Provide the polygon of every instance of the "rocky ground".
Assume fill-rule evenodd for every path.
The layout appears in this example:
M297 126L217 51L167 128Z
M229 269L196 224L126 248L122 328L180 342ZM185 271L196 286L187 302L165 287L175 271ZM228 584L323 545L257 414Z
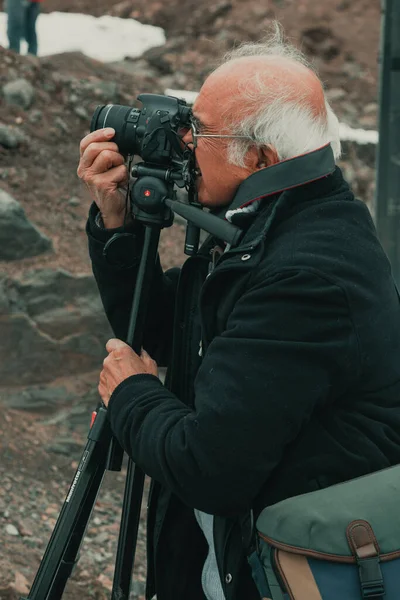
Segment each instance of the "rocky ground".
M15 600L21 596L26 597L55 524L83 450L84 430L82 423L73 429L48 415L2 411L0 430L2 448L0 500L0 534L2 550L0 557L0 600ZM126 472L125 463L120 473L107 471L81 551L81 557L74 573L67 585L63 598L70 600L86 599L105 600L109 598L112 587L114 558ZM141 525L136 555L137 559L133 589L134 598L143 598L146 565L145 554L145 535L143 527L145 514L143 505ZM90 422L90 411L87 415Z
M89 130L91 116L97 105L111 102L132 105L140 92L163 93L166 88L196 90L215 63L215 58L240 40L258 40L274 17L282 21L287 33L314 61L329 90L328 95L341 120L354 127L376 128L379 24L379 3L371 0L320 2L316 0L220 1L171 0L167 3L147 0L46 0L42 9L115 15L166 28L167 46L149 51L141 58L105 65L75 53L39 58L17 56L0 47L0 89L22 78L25 82L17 104L0 99L0 191L20 204L29 220L50 243L40 254L31 253L11 260L4 251L13 245L9 227L0 228L0 316L2 338L0 402L3 410L0 425L1 452L0 523L0 600L14 600L27 594L82 453L91 413L97 402L95 385L101 359L99 350L91 354L87 363L82 362L83 348L103 345L106 327L89 287L84 293L77 288L78 275L90 273L84 228L90 200L76 176L79 141ZM68 584L64 597L70 599L109 598L125 473L107 473L83 547L78 568ZM374 186L374 148L346 145L342 165L359 196L371 204ZM184 229L178 224L162 232L161 255L164 266L182 263ZM142 598L145 569L143 527L140 532L134 598ZM67 277L58 272L62 268L74 277L72 285ZM48 357L47 370L39 360L43 354ZM72 332L65 329L73 322Z

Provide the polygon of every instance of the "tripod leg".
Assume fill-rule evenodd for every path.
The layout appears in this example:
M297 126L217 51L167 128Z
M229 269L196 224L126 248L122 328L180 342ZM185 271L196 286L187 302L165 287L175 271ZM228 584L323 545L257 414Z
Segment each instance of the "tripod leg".
M119 542L120 554L117 560L114 575L112 599L124 600L128 600L131 583L132 571L135 555L140 517L144 483L144 474L142 470L135 466L132 460L129 459L121 519L121 524Z
M112 599L128 600L129 595L136 548L138 530L140 518L141 504L143 493L144 473L129 460L122 511L120 531L118 543L112 592ZM143 331L146 313L147 301L153 277L160 233L160 229L146 226L141 262L138 273L133 300L131 315L127 337L127 342L136 352L140 353L143 336Z
M83 502L79 508L79 513L76 517L76 522L66 546L55 577L49 590L48 600L57 600L62 597L63 592L69 578L72 574L75 566L79 558L79 550L89 522L103 478L105 470L105 462L103 469L97 469L95 474L87 490L86 496Z
M89 432L87 443L68 493L42 560L29 595L26 600L57 600L61 597L68 579L76 562L76 558L106 469L107 459L112 436L105 409L100 407L92 427Z

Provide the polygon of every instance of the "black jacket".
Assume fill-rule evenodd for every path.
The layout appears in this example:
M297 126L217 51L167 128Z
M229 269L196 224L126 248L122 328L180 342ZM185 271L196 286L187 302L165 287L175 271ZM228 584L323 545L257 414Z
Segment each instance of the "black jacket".
M151 375L130 376L113 393L108 412L114 434L131 457L155 482L149 503L148 528L149 562L148 599L157 591L157 600L203 600L200 577L208 547L192 513L194 508L216 515L214 530L217 558L227 600L254 600L258 597L243 555L238 517L251 507L257 512L266 505L400 463L400 315L399 302L389 265L366 206L355 199L338 168L330 177L267 197L238 246L223 254L206 280L210 259L208 244L197 257L189 258L181 270L157 271L150 301L144 346L160 365L170 366L167 388ZM95 227L92 207L88 225L90 255L106 313L117 337L125 338L136 266L118 270L107 265L101 251L110 234ZM142 233L138 225L129 251L121 243L119 259L127 264L140 252ZM268 180L268 168L252 176L254 198L263 196ZM199 356L200 339L203 356Z

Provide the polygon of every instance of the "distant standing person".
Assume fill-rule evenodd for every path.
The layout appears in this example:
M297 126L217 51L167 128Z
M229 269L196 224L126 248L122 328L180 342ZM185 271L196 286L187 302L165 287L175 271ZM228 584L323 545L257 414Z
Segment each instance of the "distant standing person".
M9 43L9 49L19 53L21 39L25 39L28 44L28 54L37 55L38 44L37 43L36 23L40 10L40 2L43 0L5 0L5 9L8 17L7 24L7 32Z

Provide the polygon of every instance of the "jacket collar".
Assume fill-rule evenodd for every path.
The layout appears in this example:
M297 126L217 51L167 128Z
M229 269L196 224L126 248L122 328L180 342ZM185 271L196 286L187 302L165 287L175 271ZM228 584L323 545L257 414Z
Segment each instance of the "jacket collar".
M304 183L303 185L273 194L267 198L263 195L265 199L260 208L254 215L252 220L247 222L244 227L244 234L239 243L233 251L238 251L249 250L256 247L262 240L266 238L273 224L280 220L284 219L288 212L292 210L303 202L327 198L325 197L341 194L349 191L349 186L343 177L339 167L336 167L333 173L315 181ZM354 198L352 194L345 197L350 200ZM239 225L239 218L237 221L233 220L233 223ZM263 191L260 185L261 195Z
M334 172L336 167L333 153L330 143L318 150L286 160L258 171L249 176L239 187L232 202L227 209L232 210L246 206L259 199L275 195L284 191L296 188L319 180L325 178Z
M243 229L243 235L237 246L227 253L253 248L266 236L275 218L289 207L304 201L318 198L322 198L333 193L344 185L348 186L344 181L340 170L335 164L332 148L329 144L317 150L276 164L256 172L249 176L239 187L231 204L227 207L212 212L223 219L227 211L247 206L256 201L262 199L262 203L258 211L250 214L237 214L231 219L232 223ZM210 237L207 241L211 245L214 238Z

